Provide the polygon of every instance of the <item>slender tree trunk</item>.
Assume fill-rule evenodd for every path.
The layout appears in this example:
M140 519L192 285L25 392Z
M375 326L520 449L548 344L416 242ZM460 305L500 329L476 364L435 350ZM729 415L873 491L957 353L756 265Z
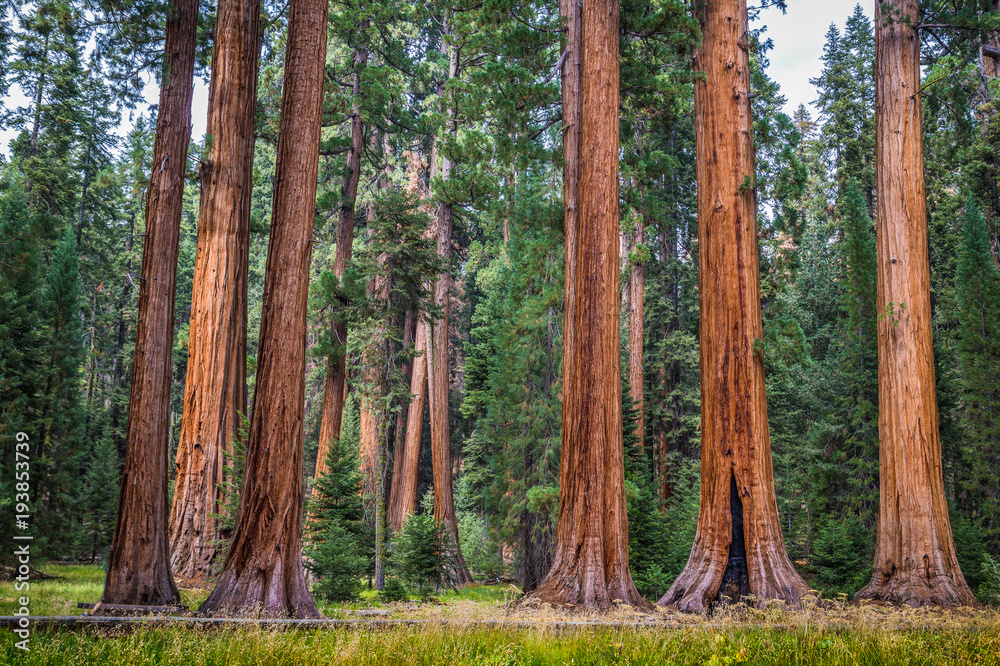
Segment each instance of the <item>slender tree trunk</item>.
M644 241L644 228L641 210L636 217L636 226L631 236L630 252L631 256L630 279L630 295L629 356L629 379L631 396L636 412L636 431L639 449L645 451L644 420L643 356L644 344L644 266L639 253Z
M126 450L117 515L102 603L162 605L179 602L180 598L170 571L167 519L168 436L176 277L184 181L190 135L198 4L198 0L174 0L170 5L166 28L165 51L166 64L160 96L151 178L147 192L145 236L139 298L137 331L128 421L126 427Z
M125 252L128 257L125 268L126 274L122 282L122 289L119 300L118 327L112 375L112 386L117 387L121 386L124 374L123 350L125 345L128 326L126 315L132 283L130 275L132 270L131 252L132 252L135 233L135 212L130 218L129 234L125 241ZM121 409L118 400L112 398L110 413L110 425L119 455L123 455L122 441L119 435L119 427L121 415Z
M347 157L347 176L343 185L338 222L334 274L342 284L347 265L351 261L354 233L354 220L363 146L364 130L360 111L363 95L359 72L367 65L368 55L367 49L359 48L354 55L355 69L353 77L353 92L354 100L351 123L351 149ZM347 362L346 349L348 331L346 322L340 313L336 311L332 328L332 338L341 348L329 356L314 478L319 479L327 470L327 458L331 447L340 437L346 393Z
M423 421L427 394L429 325L423 315L418 314L414 342L416 355L413 361L410 389L411 400L407 410L407 418L399 484L395 501L390 503L388 518L389 526L392 531L397 531L402 528L407 516L416 512L418 505L419 462L423 431Z
M989 101L989 81L1000 76L1000 30L993 30L989 35L986 43L982 48L982 64L983 78L979 100L980 104L984 105ZM1000 268L1000 224L996 223L997 216L1000 211L1000 200L995 198L991 203L992 214L987 216L987 221L993 261ZM987 131L990 124L999 122L997 110L981 113L983 130ZM994 0L992 6L993 12L1000 12L1000 0ZM991 108L985 105L981 108Z
M735 599L752 594L759 600L782 599L796 604L808 589L787 556L779 523L774 488L766 405L756 218L755 168L750 116L747 0L695 1L695 14L702 25L703 43L696 53L696 63L706 76L695 84L699 265L702 438L700 512L695 540L687 565L659 604L675 604L684 611L703 611L722 594Z
M388 508L388 520L391 530L399 529L392 526L393 520L399 512L400 504L400 496L406 448L406 425L408 418L408 409L410 401L406 401L397 413L395 431L393 454L393 470L390 485ZM414 343L417 319L415 311L407 311L403 327L403 344L404 348ZM413 362L404 362L401 367L401 371L406 381L412 383Z
M388 509L389 530L398 531L409 515L416 512L418 504L419 461L423 434L423 423L428 387L429 326L425 313L414 312L414 358L410 372L410 401L408 406L398 486L394 480L395 496ZM409 152L410 160L408 192L415 193L421 190L419 174L426 165L418 155ZM431 162L431 179L436 175L436 159L432 153ZM427 231L428 237L433 231L433 224Z
M230 454L247 410L246 368L247 292L249 261L249 237L257 73L260 47L260 0L223 0L219 3L215 30L208 130L211 151L209 160L202 165L202 190L196 259L194 271L187 371L176 461L176 478L169 527L172 571L178 576L198 580L208 577L218 549L219 527L214 514L218 511L226 452Z
M444 524L452 541L453 552L451 576L456 586L471 583L472 578L465 564L460 550L453 494L449 396L450 390L449 335L450 309L450 264L453 205L445 195L437 210L437 252L446 265L433 286L434 303L441 313L441 318L430 324L428 373L432 459L433 463L434 519ZM449 80L457 75L457 55L454 45L442 45L442 49L449 57ZM436 156L440 161L440 178L445 183L449 180L452 161L447 154L441 152ZM447 105L448 122L447 133L454 134L456 130L452 107ZM443 98L446 92L442 83L437 93ZM444 33L449 35L449 24L446 16Z
M876 223L878 306L880 496L878 532L872 581L856 595L856 599L874 599L912 605L972 605L976 602L959 568L953 543L944 488L932 340L928 246L920 96L920 46L918 32L902 22L883 22L881 17L876 20L876 171L878 194ZM916 25L920 21L918 0L901 0L891 4Z
M622 432L620 351L618 154L619 150L619 5L617 0L561 0L560 11L566 21L567 54L563 64L564 196L566 231L566 265L559 515L552 568L529 597L547 602L606 608L617 602L649 608L633 584L629 566Z
M207 612L252 611L271 616L318 617L318 613L305 581L301 555L303 438L307 304L317 182L323 87L325 71L328 4L325 0L293 0L290 5L272 219L264 285L258 367L245 462L245 477L232 541L218 583L202 607Z

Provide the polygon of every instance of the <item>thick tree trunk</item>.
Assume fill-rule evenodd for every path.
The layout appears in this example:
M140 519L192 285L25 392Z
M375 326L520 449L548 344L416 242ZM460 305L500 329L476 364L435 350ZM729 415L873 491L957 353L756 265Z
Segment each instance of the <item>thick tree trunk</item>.
M410 391L412 397L408 409L399 483L394 501L390 502L388 516L389 528L393 531L399 531L408 515L416 512L418 505L419 460L423 433L423 421L427 394L429 325L423 315L418 315L414 343L416 356L413 360Z
M875 599L917 606L976 604L956 559L944 490L932 342L929 265L920 96L920 44L916 29L901 22L885 23L878 19L876 34L876 134L878 301L880 312L878 327L879 385L880 495L878 532L872 581L856 595L856 599ZM891 4L916 24L920 20L917 0L903 0Z
M352 109L351 130L351 149L347 157L347 174L342 190L337 232L334 272L341 284L352 255L356 201L359 181L364 130L360 110L363 94L360 82L360 71L368 62L368 53L366 49L360 48L354 54L355 69L353 80L354 105ZM327 457L333 442L339 439L346 396L347 359L345 350L348 332L346 322L339 313L335 313L332 328L332 338L342 348L329 356L328 361L314 478L319 479L327 470Z
M139 295L138 318L129 412L126 428L126 450L117 515L102 603L162 605L180 602L180 598L170 571L167 517L168 438L176 276L184 182L190 133L198 5L198 0L176 0L171 2L166 27L165 52L166 64L159 102L152 174L147 192L146 227Z
M619 203L618 182L619 126L619 75L618 52L619 5L617 0L563 0L559 9L567 21L567 55L563 64L564 186L566 233L566 270L563 369L563 394L559 516L552 568L529 597L548 602L606 608L618 603L649 607L634 586L629 568L627 511L625 498L621 403L619 269Z
M260 47L260 0L224 0L219 3L215 31L209 109L210 160L202 164L202 190L197 252L194 272L188 358L180 436L176 459L176 478L169 527L172 572L190 579L208 578L218 547L218 522L214 515L222 498L224 453L230 452L247 410L246 361L248 258L257 73Z
M326 53L328 3L324 0L292 0L290 7L275 180L275 193L263 296L258 368L245 464L246 471L233 537L219 581L201 609L208 612L260 612L269 616L318 617L318 613L305 581L301 555L303 438L307 304L314 219Z
M694 9L703 29L703 43L696 53L696 63L706 76L695 84L699 265L701 402L702 408L701 499L696 538L686 566L659 604L675 604L684 611L703 611L722 594L734 599L752 594L761 602L776 598L797 604L809 588L794 569L785 550L776 507L766 407L758 259L755 189L751 186L755 172L750 110L747 0L696 1Z
M450 310L450 265L453 206L449 200L443 200L438 204L437 219L437 251L446 266L433 286L434 303L441 314L440 319L430 323L428 366L428 375L435 520L444 524L452 542L451 576L455 585L465 585L473 580L464 562L459 543L453 493L449 397L450 389L449 334ZM441 47L449 59L449 80L457 75L457 54L453 44ZM447 183L453 163L447 154L439 153L441 181ZM454 134L456 130L452 109L447 107L448 123L447 132ZM443 99L445 92L441 84L438 93ZM445 23L445 35L449 32L447 17Z

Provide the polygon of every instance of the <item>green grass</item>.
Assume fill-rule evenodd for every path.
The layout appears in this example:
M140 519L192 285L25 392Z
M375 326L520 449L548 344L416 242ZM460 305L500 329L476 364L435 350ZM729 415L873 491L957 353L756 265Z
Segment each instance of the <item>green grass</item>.
M15 609L16 602L22 596L28 596L30 600L30 611L32 615L80 615L86 610L77 608L77 602L96 603L100 600L103 591L105 572L96 566L70 564L48 563L44 562L39 565L39 570L56 578L51 580L30 580L28 592L16 591L14 582L0 582L0 615L11 615ZM181 590L182 603L193 609L204 600L210 590Z
M32 638L30 653L14 649L14 636L6 635L0 639L0 659L2 663L129 666L158 664L302 666L336 664L378 665L401 664L474 664L480 666L534 664L790 664L982 664L1000 664L1000 639L995 632L946 630L935 632L917 631L853 630L849 632L761 629L708 630L695 627L679 629L610 629L563 631L540 629L480 629L436 625L385 630L341 630L275 631L263 629L190 630L172 628L103 633L38 631Z
M380 604L371 592L352 604L320 605L327 617L350 616L349 610L381 607L392 611L392 618L430 619L431 623L415 626L295 630L254 627L196 628L174 627L58 630L33 627L29 653L16 649L14 634L0 631L0 664L100 664L128 666L155 664L306 666L314 664L467 664L471 665L570 664L831 664L1000 664L1000 617L994 611L901 611L884 607L821 609L814 606L798 611L748 609L740 606L706 621L692 616L662 616L670 627L558 628L552 621L571 619L556 610L542 610L533 616L538 628L475 625L481 619L515 619L508 604L519 593L511 586L472 586L440 594L434 604ZM31 582L30 597L32 615L78 614L77 601L97 602L103 588L103 573L98 567L46 564L41 569L57 579ZM0 614L11 614L17 593L11 582L0 584ZM182 590L185 603L195 609L209 590Z

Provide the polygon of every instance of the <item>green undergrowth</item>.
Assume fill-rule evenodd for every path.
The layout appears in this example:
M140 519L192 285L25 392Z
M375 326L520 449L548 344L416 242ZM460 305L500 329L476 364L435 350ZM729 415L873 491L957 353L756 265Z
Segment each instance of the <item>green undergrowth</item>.
M39 566L40 571L54 578L30 580L28 591L17 591L14 582L0 582L0 615L10 615L16 610L15 603L24 595L30 599L30 613L35 616L70 615L78 615L87 611L76 607L78 602L93 603L100 601L104 585L105 573L99 566L43 562ZM182 603L190 608L196 608L207 596L209 589L180 590Z
M876 628L845 631L761 629L711 629L692 627L673 629L582 629L578 630L481 628L430 625L384 629L289 630L249 629L198 630L172 628L94 632L36 632L26 653L14 648L14 637L8 634L0 638L0 659L5 663L66 665L79 664L127 665L154 664L306 666L336 664L380 665L397 664L474 664L478 665L563 664L827 664L1000 664L1000 639L995 632L954 630L897 632Z
M478 665L563 664L948 664L1000 664L1000 616L989 610L945 611L836 604L826 610L813 603L800 610L786 610L776 606L758 611L740 604L720 610L709 618L660 612L658 627L635 626L643 620L627 613L589 618L633 623L622 627L568 627L561 622L587 620L553 608L516 609L509 603L520 594L512 585L477 586L442 592L429 602L380 603L374 593L364 591L360 600L348 604L320 605L326 617L369 620L355 611L381 609L395 619L414 619L423 624L345 628L301 629L259 627L170 627L61 630L33 627L29 652L15 648L16 636L0 630L0 664L100 664L134 666L145 664L241 665L382 664L474 664ZM82 613L75 602L97 602L103 588L103 573L98 567L48 564L41 568L55 579L30 581L31 615L66 615ZM0 583L0 614L12 614L17 593L13 583ZM209 590L182 590L185 603L195 609ZM481 620L528 622L532 624L483 626Z

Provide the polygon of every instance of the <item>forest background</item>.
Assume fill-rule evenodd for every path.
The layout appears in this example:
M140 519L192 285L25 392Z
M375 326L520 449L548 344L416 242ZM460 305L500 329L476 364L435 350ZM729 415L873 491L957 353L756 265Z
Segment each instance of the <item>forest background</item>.
M361 297L387 253L423 270L401 276L417 285L437 274L421 237L440 201L454 205L450 271L450 439L461 552L479 580L514 579L528 589L548 570L558 510L563 244L557 7L545 2L452 3L451 39L462 45L455 63L442 50L441 3L332 3L311 289L304 487L313 485L328 360L339 348L330 338L333 304ZM0 73L4 86L24 94L5 96L1 125L11 138L0 168L0 386L3 435L32 432L35 548L46 557L97 560L105 555L114 529L134 339L146 187L150 172L155 109L144 110L146 82L159 68L164 5L153 2L98 3L81 0L41 0L0 7ZM810 81L816 103L787 115L780 87L768 76L772 46L761 14L753 24L752 77L764 337L758 347L765 360L775 484L786 546L801 575L824 594L852 594L870 580L878 502L877 349L875 300L874 39L871 18L859 7L826 32L820 73ZM636 268L643 274L642 351L622 350L623 378L640 365L643 402L623 389L631 564L636 585L648 599L661 597L689 557L698 512L699 410L697 255L691 50L697 33L683 1L622 3L621 78L622 341L629 339ZM1000 95L979 31L995 29L976 2L925 2L924 56L923 100L935 356L946 489L961 570L982 601L996 602L1000 589L1000 211L997 113ZM247 391L253 392L278 125L286 22L282 3L265 3L256 112L247 305ZM340 474L356 474L370 339L383 334L398 361L388 378L394 416L408 403L406 306L381 316L360 307L351 310L348 356L349 395L340 441ZM201 139L191 143L178 271L170 433L171 457L180 436L199 212L199 174L210 144ZM354 104L365 129L356 214L355 258L342 284L330 279ZM417 496L425 498L432 485L430 408L425 407ZM214 15L200 17L199 73L207 78ZM431 172L432 151L438 140L452 167L448 181ZM389 219L405 232L388 246L376 221ZM0 506L9 513L13 479L0 478ZM389 418L388 442L400 442L403 420ZM372 530L363 526L351 537L369 549ZM3 469L12 469L12 451L3 449Z

